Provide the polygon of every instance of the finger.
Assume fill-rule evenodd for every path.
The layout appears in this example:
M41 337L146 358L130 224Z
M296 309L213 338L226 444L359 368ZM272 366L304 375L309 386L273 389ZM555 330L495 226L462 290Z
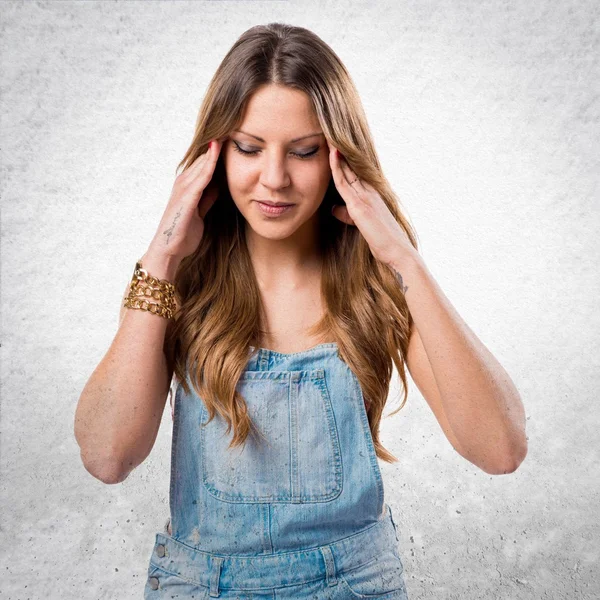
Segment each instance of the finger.
M211 140L210 147L204 152L200 154L182 174L182 183L186 186L190 184L190 182L194 180L206 162L216 155L218 157L220 149L219 141L215 140Z
M211 147L208 152L204 154L204 160L198 164L198 166L191 174L192 178L185 185L194 189L194 190L199 189L204 190L205 188L210 182L213 176L218 159L221 147L219 142L216 140L212 140Z
M364 189L361 181L350 167L345 159L340 159L340 167L349 186L354 192L358 192L358 188Z
M329 156L330 160L330 166L335 185L342 196L346 199L345 196L350 190L348 190L348 183L341 167L341 160L337 153L337 149L333 145L329 144L330 152Z
M359 185L360 181L349 166L347 162L342 156L338 156L337 150L334 146L330 145L330 162L335 183L339 191L343 190L349 194L352 193L352 198L358 191L353 187ZM347 196L343 198L347 201Z
M218 140L213 140L211 147L206 159L201 168L197 178L198 184L201 188L203 190L210 184L213 179L221 148L221 144Z

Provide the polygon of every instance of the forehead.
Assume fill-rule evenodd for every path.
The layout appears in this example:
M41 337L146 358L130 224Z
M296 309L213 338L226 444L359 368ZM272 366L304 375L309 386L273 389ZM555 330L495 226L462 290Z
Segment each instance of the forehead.
M259 136L267 141L289 141L295 138L322 131L321 127L309 96L302 91L282 86L269 85L258 89L249 99L239 125L236 129Z

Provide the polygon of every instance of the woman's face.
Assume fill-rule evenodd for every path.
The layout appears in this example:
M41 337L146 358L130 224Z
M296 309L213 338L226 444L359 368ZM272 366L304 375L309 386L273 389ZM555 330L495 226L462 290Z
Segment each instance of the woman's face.
M300 230L313 233L312 225L316 223L316 212L322 201L331 178L328 146L309 98L304 92L282 86L268 85L258 89L248 102L242 123L225 141L222 152L227 182L232 199L254 233L262 237L275 240L287 238ZM293 205L280 214L266 212L261 209L260 200Z

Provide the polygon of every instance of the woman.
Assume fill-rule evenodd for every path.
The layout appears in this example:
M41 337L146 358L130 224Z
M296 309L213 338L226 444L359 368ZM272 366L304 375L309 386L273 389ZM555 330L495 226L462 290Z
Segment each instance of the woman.
M358 95L344 66L329 46L307 29L274 23L251 28L236 41L213 77L199 114L195 134L154 239L135 270L114 342L81 394L75 430L86 469L105 482L120 482L151 453L171 381L175 383L169 520L164 532L157 532L144 592L145 598L313 598L318 599L407 598L396 528L384 491L377 459L397 461L379 442L379 427L394 363L404 385L403 407L408 397L404 361L455 450L490 474L514 471L526 454L524 414L519 396L507 374L450 305L420 257L413 232L381 170Z

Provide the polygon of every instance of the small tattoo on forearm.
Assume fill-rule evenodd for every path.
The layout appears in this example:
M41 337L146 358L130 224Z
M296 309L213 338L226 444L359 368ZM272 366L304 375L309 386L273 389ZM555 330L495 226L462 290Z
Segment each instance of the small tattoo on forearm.
M402 290L405 295L406 293L407 289L408 291L408 286L404 286L403 279L400 273L394 269L394 271L400 284Z
M162 232L167 235L167 246L172 233L176 222L180 216L181 212L181 208L180 210L175 217L171 226L167 229Z

